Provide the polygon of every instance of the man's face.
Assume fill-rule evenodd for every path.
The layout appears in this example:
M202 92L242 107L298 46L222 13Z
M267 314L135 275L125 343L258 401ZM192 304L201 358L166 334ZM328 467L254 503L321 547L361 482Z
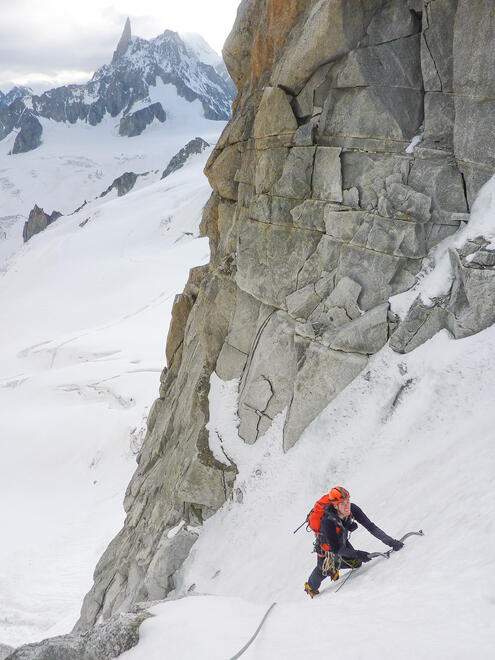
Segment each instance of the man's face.
M348 516L351 512L351 505L350 500L344 500L344 501L337 503L334 505L336 509L339 516L339 517L343 518Z

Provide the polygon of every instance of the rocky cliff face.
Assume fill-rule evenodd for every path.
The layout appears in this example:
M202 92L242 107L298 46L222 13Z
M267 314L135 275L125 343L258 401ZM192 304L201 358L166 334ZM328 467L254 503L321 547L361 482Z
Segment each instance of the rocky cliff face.
M307 425L366 366L368 359L390 339L398 350L408 350L421 325L421 310L401 324L389 311L388 297L411 288L427 251L467 220L472 199L495 169L495 141L490 120L493 116L493 53L494 7L489 0L297 0L242 0L235 26L224 48L225 61L238 88L233 117L206 166L213 193L204 213L202 228L211 241L211 263L193 270L184 292L176 298L167 345L167 367L162 374L160 393L148 420L148 433L125 499L126 522L97 565L94 586L86 598L77 630L82 630L139 600L162 598L174 585L173 575L195 541L194 528L230 498L237 467L218 463L209 450L207 430L209 377L214 370L224 380L239 378L240 436L253 444L279 413L285 412L284 446L289 451ZM484 285L483 296L494 294L492 256L481 241L468 249L475 258L460 254L462 277L436 317L456 319L468 335L490 321L486 315L465 315ZM408 149L413 137L423 134L421 145ZM175 535L169 533L182 519L187 523ZM429 329L441 327L441 319Z
M71 123L82 120L93 126L99 124L107 114L114 117L122 113L119 130L119 135L131 137L140 134L155 118L162 122L166 120L166 114L160 102L152 102L153 89L160 83L174 85L179 95L190 102L198 100L202 103L205 118L216 120L228 120L231 115L231 102L234 97L235 89L231 81L227 81L223 73L201 59L204 55L199 55L183 41L177 33L167 30L154 39L148 40L131 36L130 22L128 18L111 63L98 69L89 82L83 85L68 85L50 90L40 95L31 94L26 88L13 90L11 96L0 97L0 141L15 129L19 129L12 153L26 152L36 148L41 144L42 126L38 118Z

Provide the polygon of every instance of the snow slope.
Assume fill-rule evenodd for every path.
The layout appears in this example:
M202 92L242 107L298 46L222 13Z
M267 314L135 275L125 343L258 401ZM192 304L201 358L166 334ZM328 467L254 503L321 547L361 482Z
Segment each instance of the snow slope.
M237 483L243 502L231 502L205 524L184 571L182 592L186 594L194 583L193 595L154 607L155 617L142 624L140 645L120 657L138 660L163 658L219 660L231 657L249 640L270 603L278 602L262 630L243 658L298 660L319 655L324 650L342 659L461 660L493 658L495 601L495 521L495 451L492 444L495 343L495 327L473 337L453 342L444 331L410 355L401 356L386 348L374 357L367 372L353 382L307 430L297 446L284 456L280 450L282 421L253 447L242 446L237 438L232 410L236 383L224 384L213 377L212 400L216 416L211 426L222 431L225 452L239 460L242 467ZM311 536L303 530L292 534L315 500L336 483L348 487L352 497L378 525L397 538L410 529L424 529L425 537L411 537L402 551L364 566L337 594L338 584L323 583L322 595L310 601L302 587L314 565ZM359 549L383 551L387 548L364 531L354 533L352 543Z
M22 245L22 227L35 203L49 213L56 210L64 214L71 213L84 202L95 199L123 172L151 173L146 182L159 179L168 162L188 141L199 135L210 144L215 143L226 123L204 119L201 102L197 100L191 103L178 96L175 86L159 83L150 89L150 103L160 101L168 117L163 124L156 120L139 136L128 138L117 134L121 115L111 118L108 114L99 125L93 126L81 121L71 124L39 119L43 126L43 143L37 150L9 156L15 137L14 133L0 141L0 273L7 268L9 260ZM142 179L138 179L136 186L144 185Z
M210 395L210 446L219 460L233 459L239 468L233 499L206 522L182 572L176 598L151 609L155 616L142 624L140 644L120 657L128 660L154 660L160 658L219 660L232 657L251 637L271 603L277 603L255 641L243 655L246 660L297 660L326 654L345 660L417 660L489 660L495 647L495 449L493 445L495 376L495 325L478 334L455 342L444 330L409 355L398 355L386 347L372 358L366 371L348 386L307 429L298 444L285 455L282 451L283 414L278 417L267 434L253 446L245 445L237 434L236 402L238 381L224 383L213 374ZM323 583L321 596L311 601L302 588L315 563L311 535L302 530L292 535L316 499L335 485L343 485L374 522L396 538L411 530L424 529L425 537L411 537L402 551L363 566L337 594L340 584ZM483 230L489 237L495 228L494 180L482 189L468 226L450 240L453 245ZM388 549L362 529L353 534L352 545L370 552ZM449 272L441 258L433 280L448 285Z
M211 148L162 181L151 182L121 198L94 200L74 215L62 217L20 249L0 279L0 485L0 512L4 542L0 544L0 642L15 645L69 631L78 617L83 596L90 588L95 564L124 521L123 494L136 465L135 456L144 437L146 413L158 393L159 375L165 363L165 343L174 296L183 289L190 268L209 261L208 240L197 236L202 209L211 191L202 171ZM185 133L179 133L169 144L160 139L149 155L141 143L146 168L153 158L164 166L179 142L183 147ZM43 153L38 162L41 171L43 159L57 159L56 154ZM84 147L84 127L78 127L81 140L74 150ZM76 182L77 166L68 171ZM60 183L59 200L65 197Z

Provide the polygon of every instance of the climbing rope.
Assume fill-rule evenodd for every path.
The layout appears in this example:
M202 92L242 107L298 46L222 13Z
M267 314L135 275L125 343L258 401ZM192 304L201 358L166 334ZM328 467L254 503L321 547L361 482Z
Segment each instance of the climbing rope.
M341 563L341 557L337 556L333 553L326 551L322 565L322 575L325 576L329 575L332 581L335 581L339 579L339 571Z
M260 631L271 610L273 609L277 602L273 602L264 615L258 627L255 632L246 644L242 648L239 652L230 658L230 660L235 660L241 656L248 648L252 643Z

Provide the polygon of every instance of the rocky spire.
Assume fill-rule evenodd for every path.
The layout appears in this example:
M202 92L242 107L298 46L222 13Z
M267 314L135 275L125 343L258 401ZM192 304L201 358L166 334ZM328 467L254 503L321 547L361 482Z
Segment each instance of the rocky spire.
M113 54L112 63L113 64L121 58L125 53L128 47L131 42L131 29L130 20L128 16L120 39L116 49Z

